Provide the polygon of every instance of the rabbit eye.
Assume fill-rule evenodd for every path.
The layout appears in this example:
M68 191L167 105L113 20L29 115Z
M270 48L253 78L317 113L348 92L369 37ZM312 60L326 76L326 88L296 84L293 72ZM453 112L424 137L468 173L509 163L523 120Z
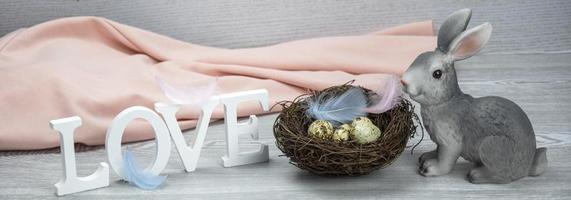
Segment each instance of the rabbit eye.
M440 79L442 75L442 71L440 70L435 70L432 75L435 79Z

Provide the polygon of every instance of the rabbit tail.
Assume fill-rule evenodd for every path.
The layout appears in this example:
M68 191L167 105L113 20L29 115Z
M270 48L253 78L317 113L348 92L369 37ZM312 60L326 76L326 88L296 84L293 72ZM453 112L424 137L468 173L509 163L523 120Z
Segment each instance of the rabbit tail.
M538 148L535 153L533 162L529 172L529 176L538 176L545 172L547 168L546 148L544 147L542 148Z

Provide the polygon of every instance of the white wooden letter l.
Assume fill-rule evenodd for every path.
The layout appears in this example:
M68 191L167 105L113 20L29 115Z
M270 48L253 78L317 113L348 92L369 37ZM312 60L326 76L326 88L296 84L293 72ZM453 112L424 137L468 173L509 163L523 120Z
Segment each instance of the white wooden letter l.
M50 120L50 127L55 130L60 134L60 146L62 154L62 158L64 169L64 176L59 182L55 184L56 190L56 194L59 196L108 186L109 184L109 166L106 162L101 162L97 170L91 175L84 177L77 177L74 144L74 136L73 138L74 130L81 125L81 118L75 116L72 117L54 120Z

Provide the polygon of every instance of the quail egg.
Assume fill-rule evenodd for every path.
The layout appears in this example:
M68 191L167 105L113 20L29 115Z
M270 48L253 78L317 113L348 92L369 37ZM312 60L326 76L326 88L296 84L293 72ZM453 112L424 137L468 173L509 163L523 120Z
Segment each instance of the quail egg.
M324 139L331 139L334 131L333 125L328 121L324 120L316 120L309 125L308 132L309 136L316 138Z
M358 117L353 120L351 124L352 128L353 127L357 125L357 123L363 122L372 123L372 122L369 118L362 116L363 117Z
M340 142L347 141L349 140L349 136L352 130L352 129L351 125L347 124L343 124L336 129L333 134L333 140L336 142Z
M374 142L381 136L381 132L379 128L375 125L368 119L363 117L359 117L352 121L353 128L351 132L351 138L355 139L357 143L361 144L365 144Z

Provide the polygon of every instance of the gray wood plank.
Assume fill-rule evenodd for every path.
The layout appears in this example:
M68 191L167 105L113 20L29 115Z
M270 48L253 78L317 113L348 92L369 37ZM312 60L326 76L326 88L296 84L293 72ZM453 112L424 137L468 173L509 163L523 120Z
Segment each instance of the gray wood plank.
M93 199L97 198L162 199L266 199L271 198L282 199L353 199L374 198L437 199L484 198L542 199L568 198L571 193L569 186L569 162L567 153L571 150L569 146L550 147L548 155L550 162L549 171L539 177L528 177L508 185L476 185L468 183L464 178L471 165L463 161L459 162L451 174L434 178L426 178L416 174L416 160L420 153L418 150L414 155L404 154L391 166L366 176L354 177L326 177L316 176L291 166L284 157L278 157L279 153L276 148L271 148L271 162L232 168L222 168L216 161L223 147L217 145L204 148L198 170L191 173L184 173L177 158L173 157L164 173L170 175L167 183L160 189L152 191L143 191L119 181L117 176L112 174L110 187L70 195L66 198ZM15 160L4 160L2 176L4 180L0 192L1 199L48 199L55 198L52 184L58 181L61 166L57 155L49 154L41 157L27 156L19 157ZM100 151L78 154L79 170L82 174L92 173L104 153ZM143 156L150 156L153 151L140 149L139 153ZM9 173L4 172L7 167L12 168ZM33 171L28 167L34 164Z
M430 1L426 0L399 1L385 0L366 0L344 1L327 0L321 1L292 0L288 1L266 0L251 0L229 1L222 0L206 1L157 0L153 1L129 0L118 1L110 0L77 1L63 0L45 0L37 1L4 0L0 2L0 36L24 26L25 27L49 20L64 17L85 15L100 16L193 43L229 48L260 46L298 39L323 36L360 34L395 25L433 18L439 25L449 13L460 8L468 7L474 10L472 26L488 21L494 25L494 32L489 46L483 51L497 53L571 51L571 1L561 0L538 1L532 0L506 1L472 0L459 1L451 0Z
M173 147L170 161L164 173L170 175L167 183L160 189L152 191L143 191L119 181L118 176L112 173L110 187L70 195L63 198L100 199L265 199L375 199L379 198L396 199L458 199L462 198L535 199L571 199L571 161L569 155L571 151L571 75L571 53L540 55L533 54L517 55L480 55L457 64L461 89L476 96L497 95L509 98L520 104L530 117L538 137L538 145L548 147L549 170L543 175L538 177L528 177L507 185L474 185L467 182L464 178L471 165L461 159L451 174L435 178L427 178L417 175L415 171L417 158L422 152L433 149L434 145L426 138L412 156L409 150L405 151L395 163L386 168L365 176L355 177L324 177L312 175L289 164L287 158L278 156L282 153L275 147L273 134L271 128L277 114L260 116L260 139L270 145L270 162L231 168L222 168L218 161L224 153L224 128L222 122L214 122L208 130L207 143L202 152L197 171L190 173L185 173L176 152ZM36 155L0 156L0 199L50 199L55 198L53 185L59 180L63 169L59 154L38 154ZM92 151L77 153L78 172L82 177L95 171L98 162L106 161L104 148ZM134 151L141 163L149 163L154 153L154 141L148 141L123 146ZM250 143L243 140L245 151L255 147ZM185 136L188 141L193 131L189 131ZM419 140L417 136L410 144Z

